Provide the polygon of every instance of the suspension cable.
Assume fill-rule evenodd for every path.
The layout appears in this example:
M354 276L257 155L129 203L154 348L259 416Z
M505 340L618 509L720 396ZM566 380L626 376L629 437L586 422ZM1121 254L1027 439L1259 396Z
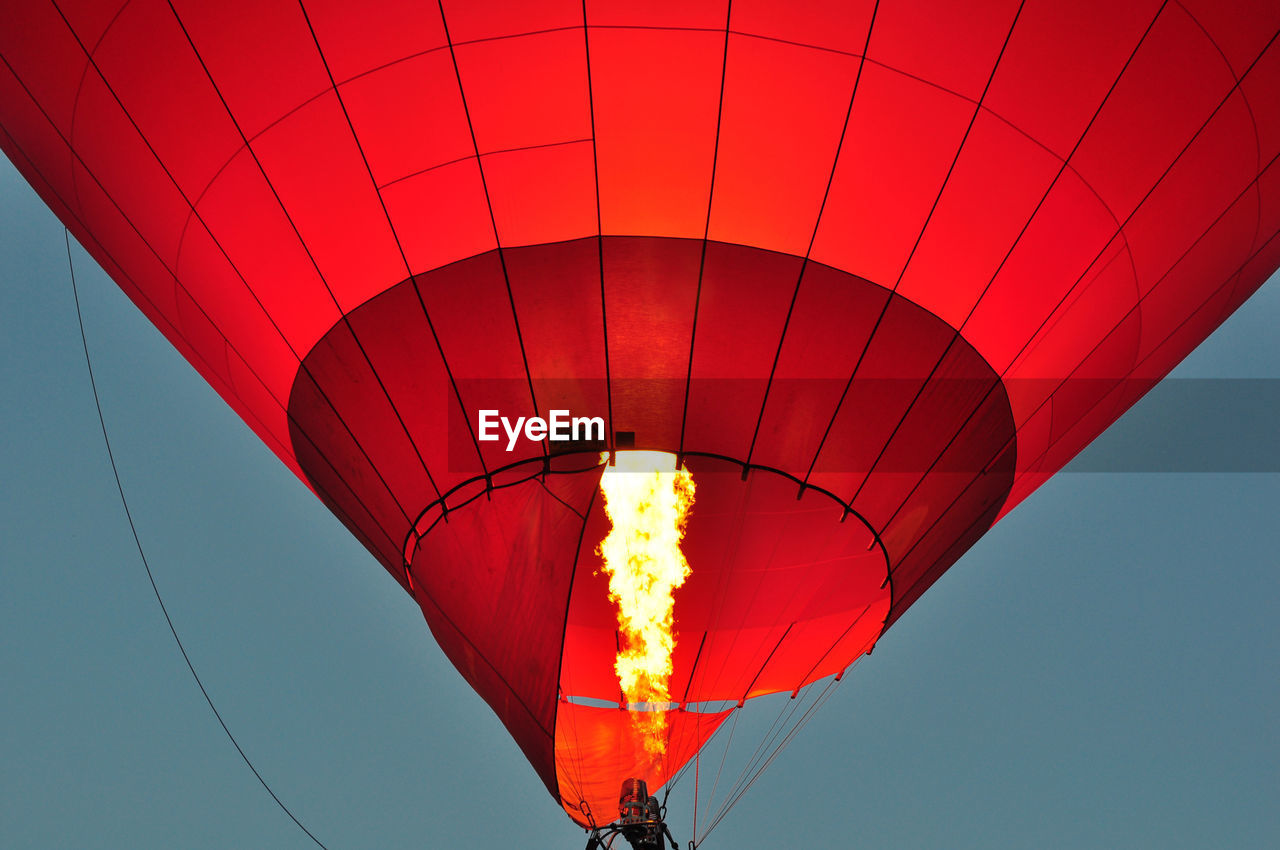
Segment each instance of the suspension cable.
M329 850L293 813L274 791L249 758L225 722L198 674L180 638L162 597L141 543L125 494L105 422L90 356L78 294L78 290L69 239L69 232L64 226L64 240L75 306L86 365L101 431L120 500L134 540L135 546L145 570L152 590L171 634L191 675L222 729L244 763L275 803L312 842L323 850Z

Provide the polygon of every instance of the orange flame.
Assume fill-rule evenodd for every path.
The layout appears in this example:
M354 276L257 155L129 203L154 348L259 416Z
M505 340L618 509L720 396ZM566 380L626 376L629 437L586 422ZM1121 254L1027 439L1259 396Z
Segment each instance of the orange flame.
M674 590L683 584L691 570L680 548L687 515L694 500L695 487L691 474L683 466L677 471L675 455L665 452L633 451L616 453L615 465L606 467L600 483L606 513L613 527L597 549L609 579L609 599L616 604L619 628L624 640L614 665L622 691L631 711L632 721L648 755L656 762L664 755L666 747L667 710L670 706L669 680L672 672Z

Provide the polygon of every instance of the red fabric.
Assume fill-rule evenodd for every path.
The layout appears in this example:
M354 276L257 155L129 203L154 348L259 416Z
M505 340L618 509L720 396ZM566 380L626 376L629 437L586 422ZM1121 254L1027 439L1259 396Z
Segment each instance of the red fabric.
M789 689L847 666L995 521L1073 456L1204 338L1280 265L1280 6L1272 2L996 2L964 7L935 0L672 2L528 3L136 0L18 4L0 29L0 147L98 261L201 374L415 596L448 655L505 722L548 788L572 811L581 797L604 806L631 763L616 712L575 705L573 698L611 699L609 613L591 573L600 520L594 446L547 459L543 443L510 453L473 435L478 407L518 417L564 406L635 434L639 446L685 452L701 487L687 538L695 575L677 602L676 686L684 702ZM566 791L564 764L578 765L580 791ZM703 737L671 750L672 770Z

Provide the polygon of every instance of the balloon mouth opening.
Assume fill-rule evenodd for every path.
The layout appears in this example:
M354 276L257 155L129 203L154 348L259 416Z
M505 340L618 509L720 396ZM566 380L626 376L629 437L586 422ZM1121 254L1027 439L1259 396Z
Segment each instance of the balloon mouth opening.
M911 301L867 279L799 257L744 245L670 237L608 236L509 248L501 259L493 250L405 279L348 312L308 353L288 398L290 437L300 468L314 491L415 596L411 567L427 535L454 512L511 485L560 473L598 471L600 452L657 450L734 465L743 481L760 469L791 477L792 496L825 494L841 507L840 519L864 520L887 561L907 560L901 579L912 591L894 611L899 614L963 549L995 519L991 509L1009 492L1016 449L1008 400L997 374L950 324ZM774 332L750 318L749 305L792 301L802 266L804 287L794 326L819 347L777 349L775 375L754 374L749 350L753 338ZM521 337L500 311L482 320L462 290L506 293L519 282ZM530 423L559 412L594 423L586 440L533 436ZM694 281L732 280L733 298L707 302L691 349L682 319L697 312ZM485 435L477 417L486 410L525 424L521 439ZM924 367L927 353L945 354L944 379ZM455 308L463 310L462 332L435 321ZM545 310L547 293L557 293L561 310ZM854 357L869 364L851 382ZM484 353L474 364L459 358L469 350ZM561 338L572 327L573 345ZM1009 448L989 463L998 446Z
M1016 447L1008 400L998 375L948 322L872 281L803 259L747 246L663 237L603 237L509 249L501 261L492 251L406 279L351 310L307 354L289 397L290 436L300 467L315 491L414 597L450 661L500 717L554 796L588 800L600 812L624 775L659 780L668 766L684 763L734 708L755 697L788 693L843 671L988 526L1010 488ZM666 451L663 469L689 467L699 492L682 546L694 572L677 592L669 695L636 699L621 693L614 666L622 639L595 547L609 532L598 485L609 464L626 463L646 451ZM663 769L652 772L634 746L631 716L665 714L671 731ZM602 425L594 443L535 438L528 423L564 410ZM778 329L754 320L756 305L791 303L803 265L804 285L790 329L815 345L778 347ZM487 437L476 418L485 410L524 424L523 439ZM478 311L470 292L500 292L505 310ZM762 339L776 374L755 373L751 353ZM712 289L698 302L694 284L704 277ZM513 325L517 316L526 349L522 357ZM948 360L936 375L930 354Z

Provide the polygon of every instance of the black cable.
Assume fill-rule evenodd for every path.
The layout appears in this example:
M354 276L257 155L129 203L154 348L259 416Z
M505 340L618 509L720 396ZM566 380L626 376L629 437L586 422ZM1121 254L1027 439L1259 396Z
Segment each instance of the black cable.
M298 819L275 793L250 760L224 721L197 673L178 634L160 593L142 546L126 498L110 442L97 390L84 328L69 240L69 232L64 226L64 237L74 300L87 370L100 426L119 496L139 555L154 594L173 638L198 688L224 732L247 767L281 810L322 850L329 850Z

